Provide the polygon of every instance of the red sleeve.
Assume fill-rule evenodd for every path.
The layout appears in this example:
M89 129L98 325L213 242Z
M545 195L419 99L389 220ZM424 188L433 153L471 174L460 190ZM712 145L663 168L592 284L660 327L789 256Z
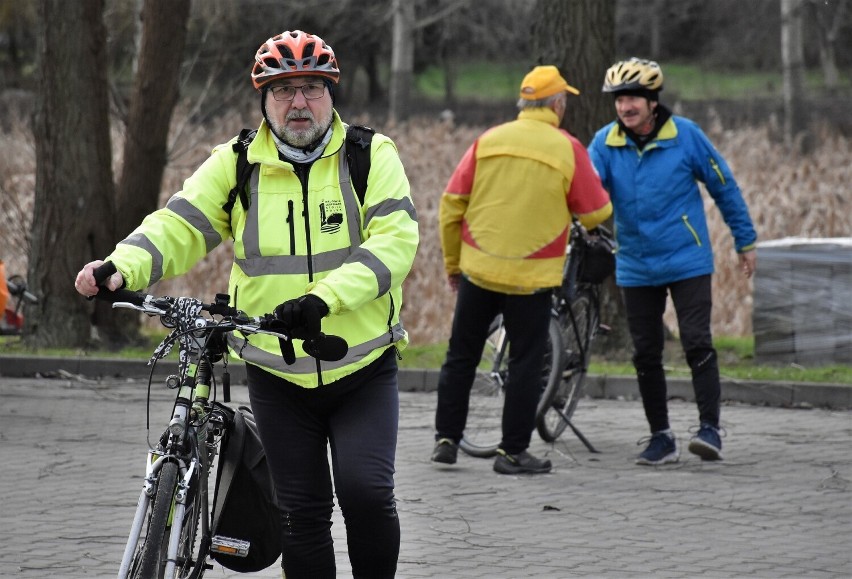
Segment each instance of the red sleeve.
M469 195L471 191L475 175L476 165L476 153L477 141L475 141L467 150L459 162L448 183L446 189L446 193L464 195Z
M610 201L609 195L603 187L599 177L592 163L585 147L574 137L569 135L574 150L575 166L573 179L568 194L568 207L572 214L577 215L589 214L604 208Z

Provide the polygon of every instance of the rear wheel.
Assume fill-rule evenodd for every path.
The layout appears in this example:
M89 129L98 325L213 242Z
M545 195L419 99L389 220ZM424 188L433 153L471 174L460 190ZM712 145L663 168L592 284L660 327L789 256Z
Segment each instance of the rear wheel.
M492 324L471 393L469 410L464 436L460 443L460 448L471 456L487 458L495 456L502 438L502 421L505 384L508 378L508 364L510 353L510 347L502 321L502 316L498 316ZM562 366L562 343L559 325L555 318L551 318L548 328L548 334L544 362L542 367L540 387L542 389L558 375Z
M571 304L571 309L560 313L558 318L561 338L564 347L563 356L563 370L555 375L545 388L537 410L536 426L541 438L548 442L553 442L562 434L570 421L580 399L583 395L583 388L590 358L590 348L593 335L599 323L597 311L594 306L593 296L589 290L579 290Z
M502 436L501 424L505 382L508 376L508 364L509 346L501 314L491 324L479 366L476 373L469 400L469 409L464 436L460 442L460 448L471 456L487 458L495 455Z

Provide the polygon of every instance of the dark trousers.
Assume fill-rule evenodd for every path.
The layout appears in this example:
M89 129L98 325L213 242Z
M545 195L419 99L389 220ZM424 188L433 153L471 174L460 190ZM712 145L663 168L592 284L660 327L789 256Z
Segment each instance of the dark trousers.
M670 428L667 406L667 387L663 364L663 354L665 337L663 318L668 293L670 294L676 312L681 344L692 373L692 381L700 422L719 427L721 389L716 351L713 346L710 326L712 305L711 292L711 275L705 275L679 281L663 286L622 288L630 332L634 347L633 361L645 412L652 433Z
M331 530L334 488L345 521L349 556L355 578L390 578L395 575L400 543L400 528L394 499L394 467L399 415L397 368L394 350L390 349L375 362L358 372L333 383L310 389L300 387L251 365L247 366L250 401L274 481L282 518L282 566L288 579L334 578L336 572ZM330 453L334 480L333 488L328 462Z
M488 334L489 326L498 314L502 312L510 347L502 422L502 440L500 446L507 453L516 454L528 448L535 425L535 412L541 392L541 371L544 359L551 306L551 294L547 292L530 295L510 295L483 289L463 278L460 282L447 355L439 376L436 418L436 438L448 438L457 442L462 438L468 414L470 393Z

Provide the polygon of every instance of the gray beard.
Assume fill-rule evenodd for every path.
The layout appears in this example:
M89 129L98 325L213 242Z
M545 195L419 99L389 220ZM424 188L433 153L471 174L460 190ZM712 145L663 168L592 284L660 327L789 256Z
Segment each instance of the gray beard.
M331 123L331 115L326 123L318 123L314 116L308 112L306 116L288 118L310 118L312 122L311 126L307 129L302 131L293 130L275 121L270 120L270 124L275 134L279 136L284 143L293 147L304 149L320 140L328 129Z

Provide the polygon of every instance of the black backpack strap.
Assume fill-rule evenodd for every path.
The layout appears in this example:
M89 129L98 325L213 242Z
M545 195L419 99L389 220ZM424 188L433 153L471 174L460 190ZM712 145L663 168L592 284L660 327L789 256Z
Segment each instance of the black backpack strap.
M230 215L238 195L239 195L243 210L248 209L249 204L246 190L246 186L251 176L254 165L248 163L247 156L247 149L257 133L257 129L242 129L237 140L233 145L233 150L237 153L236 174L236 185L229 193L227 202L223 206L223 210Z
M358 125L348 125L345 143L346 156L350 174L350 181L361 204L363 205L370 169L370 153L371 143L375 130L369 127Z

